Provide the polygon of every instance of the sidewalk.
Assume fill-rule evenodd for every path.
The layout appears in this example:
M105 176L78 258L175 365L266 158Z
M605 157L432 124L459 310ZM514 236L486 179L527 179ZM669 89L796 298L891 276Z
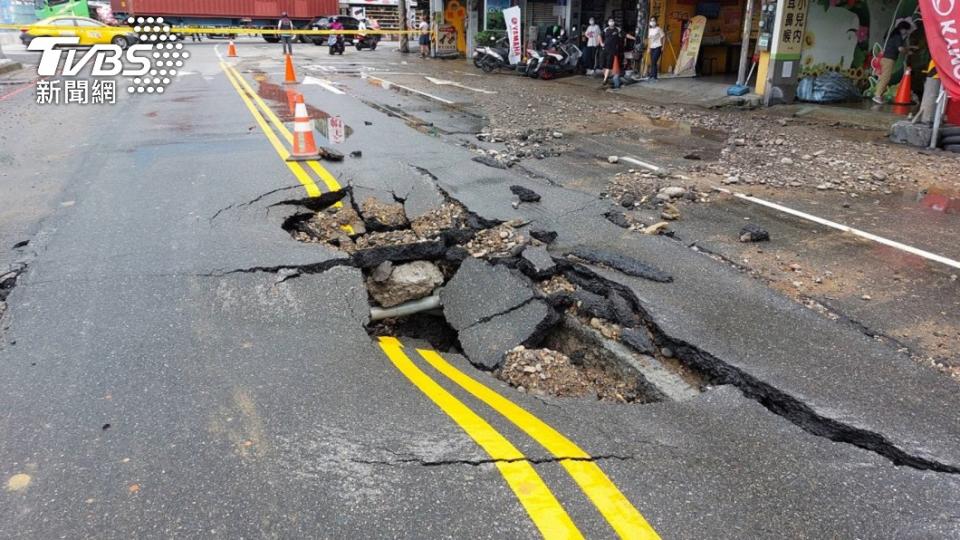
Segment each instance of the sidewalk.
M753 108L760 107L761 96L752 93L738 97L727 95L727 89L735 83L730 80L717 77L697 78L678 78L661 76L656 82L640 82L623 86L614 92L638 99L663 105L682 105L714 109L724 107L742 107ZM866 100L860 103L822 104L800 102L770 107L765 110L774 115L798 117L828 124L839 124L886 131L897 121L905 119L904 115L894 113L891 105L875 106ZM558 83L594 88L601 84L601 77L578 76L556 79Z

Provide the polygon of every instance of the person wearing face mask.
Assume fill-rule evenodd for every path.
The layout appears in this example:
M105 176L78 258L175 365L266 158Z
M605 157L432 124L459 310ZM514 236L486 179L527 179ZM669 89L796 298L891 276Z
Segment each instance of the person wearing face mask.
M601 44L601 28L596 24L595 20L592 16L589 20L589 24L584 33L584 38L586 41L584 60L584 65L588 75L593 75L597 67L597 58L598 48Z
M620 84L619 73L614 70L614 61L620 53L623 41L620 30L616 26L615 22L612 18L608 20L608 25L602 35L601 44L603 48L603 61L604 73L603 84L606 84L613 71L613 88L619 88Z
M908 38L914 27L910 21L903 20L897 24L894 32L890 35L885 45L880 63L880 71L873 99L875 103L884 104L884 94L888 87L897 60L901 53L907 53L910 48L907 42Z
M658 80L658 67L662 52L664 33L662 29L658 26L657 21L655 17L651 17L649 22L648 39L648 46L650 53L650 65L648 77L651 82Z

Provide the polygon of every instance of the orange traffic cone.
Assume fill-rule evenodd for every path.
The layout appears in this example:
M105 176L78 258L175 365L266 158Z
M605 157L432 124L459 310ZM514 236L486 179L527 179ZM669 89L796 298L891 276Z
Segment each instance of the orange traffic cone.
M227 54L228 57L238 57L237 50L235 43L231 40L228 45Z
M293 149L287 161L303 161L319 158L319 152L313 134L313 121L309 118L302 94L297 94L296 98L293 140Z
M292 58L290 54L285 54L285 77L284 84L297 84L297 80L293 65Z
M613 61L613 65L612 72L615 76L616 75L620 73L620 66L619 55L615 55Z
M911 79L911 68L907 65L905 68L904 74L899 84L898 89L892 101L893 105L908 105L912 104Z
M290 88L286 89L286 93L289 111L291 115L295 113L296 98L301 94Z

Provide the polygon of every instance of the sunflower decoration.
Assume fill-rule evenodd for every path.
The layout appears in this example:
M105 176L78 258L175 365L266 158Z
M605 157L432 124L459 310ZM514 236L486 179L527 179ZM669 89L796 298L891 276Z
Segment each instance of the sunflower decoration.
M814 46L816 42L814 33L808 29L807 29L804 36L804 47L809 48Z

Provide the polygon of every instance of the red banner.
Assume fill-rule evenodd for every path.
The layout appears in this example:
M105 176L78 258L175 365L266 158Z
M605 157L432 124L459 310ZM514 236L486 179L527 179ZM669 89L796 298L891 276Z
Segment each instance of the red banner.
M949 96L954 99L960 99L960 0L920 0L919 2L926 36L931 55L937 68L942 84Z

